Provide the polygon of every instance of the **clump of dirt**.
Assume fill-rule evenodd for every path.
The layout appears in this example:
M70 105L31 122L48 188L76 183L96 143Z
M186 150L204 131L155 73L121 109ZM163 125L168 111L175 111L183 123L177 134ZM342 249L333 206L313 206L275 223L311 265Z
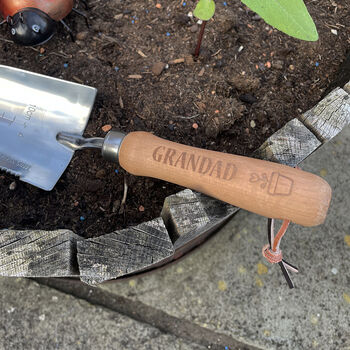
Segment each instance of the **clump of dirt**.
M315 43L304 42L288 37L272 28L238 1L223 3L218 2L215 18L207 24L201 54L197 62L191 58L200 26L188 14L195 6L195 1L178 1L164 0L158 8L155 1L145 0L96 0L90 2L90 8L87 12L91 27L87 29L84 19L72 13L65 20L77 35L76 43L71 42L68 33L61 26L53 39L41 47L24 48L11 43L6 25L0 30L1 64L8 65L96 87L99 92L85 136L105 136L102 127L108 124L125 132L144 130L173 141L224 152L248 155L289 120L312 107L319 99L333 78L349 46L350 30L348 24L350 19L347 1L306 2L320 34L320 40ZM149 220L159 215L164 198L181 188L155 179L131 176L118 167L103 160L97 152L87 151L76 155L65 173L52 192L48 193L21 182L8 174L0 173L0 228L28 228L45 229L68 228L85 237L90 237ZM126 182L128 189L125 205L121 205Z

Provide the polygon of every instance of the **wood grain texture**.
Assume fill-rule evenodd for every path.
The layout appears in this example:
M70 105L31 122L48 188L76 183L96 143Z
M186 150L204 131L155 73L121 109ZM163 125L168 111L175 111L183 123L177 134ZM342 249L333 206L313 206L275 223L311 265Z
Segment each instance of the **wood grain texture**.
M346 85L345 83L344 90L345 91L349 94L350 94L350 80Z
M293 119L283 127L266 140L254 154L258 158L280 163L294 167L297 165L312 153L321 145L321 143L312 132L305 127L298 119Z
M300 119L323 143L328 141L337 135L344 127L350 123L350 95L344 90L340 88L337 88L330 93L313 108L302 115Z
M93 285L128 274L153 267L165 260L171 259L174 253L174 248L162 219L157 218L149 222L143 223L137 226L118 231L95 238L78 241L78 260L80 271L81 280L86 283Z
M240 209L238 208L204 195L200 193L194 192L189 189L186 189L166 198L164 204L161 216L162 216L174 244L175 252L174 259L176 259L188 251L201 243L236 212Z
M177 240L180 236L184 236L188 233L204 226L210 222L210 219L204 209L202 204L194 193L189 188L176 194L170 196L165 199L161 215L170 234L170 236L173 242Z
M65 277L78 275L78 269L76 259L76 242L81 238L68 230L46 231L26 231L2 230L0 233L0 276L17 277Z
M313 226L321 224L324 220L328 209L331 193L329 185L319 176L283 165L262 160L187 146L162 139L146 132L132 132L125 136L120 149L119 156L120 165L131 174L142 176L149 176L190 188L212 197L218 199L260 215L277 219L285 219L304 226Z

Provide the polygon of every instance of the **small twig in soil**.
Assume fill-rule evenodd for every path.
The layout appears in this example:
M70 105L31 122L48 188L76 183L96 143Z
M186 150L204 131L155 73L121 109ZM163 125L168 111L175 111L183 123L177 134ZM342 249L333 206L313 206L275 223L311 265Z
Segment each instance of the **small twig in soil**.
M201 27L200 32L198 38L197 45L194 53L194 57L196 60L199 56L201 45L205 29L205 28L207 21L203 21Z
M125 228L127 223L126 216L126 201L128 189L128 186L126 177L124 174L124 192L122 200L119 211L120 212L118 213L123 215L123 224Z
M123 45L114 38L110 36L103 34L100 35L101 39L96 37L93 38L97 40L104 41L108 41L110 43L117 44L119 47L124 48Z
M124 192L121 204L121 206L125 205L127 197L128 188L127 179L126 181L126 176L124 176Z
M218 51L213 54L212 53L212 57L214 57L219 54L222 50L223 49L219 49Z
M13 45L13 41L7 39L1 38L0 37L0 41L3 41L8 43L12 43Z
M72 55L69 55L62 53L51 52L47 55L54 55L59 57L68 58L72 58Z
M156 22L157 20L158 22L158 18L153 19L150 23L149 21L149 24L152 24Z
M79 78L77 76L73 76L72 79L78 83L80 84L84 84L84 82Z
M190 116L188 117L179 115L177 116L173 116L172 118L187 119L192 119L197 117L201 114L196 114L192 116Z

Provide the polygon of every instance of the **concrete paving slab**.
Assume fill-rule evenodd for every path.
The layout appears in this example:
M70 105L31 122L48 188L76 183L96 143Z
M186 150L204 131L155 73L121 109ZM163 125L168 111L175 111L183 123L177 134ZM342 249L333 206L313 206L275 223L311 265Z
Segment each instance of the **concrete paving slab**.
M265 262L260 250L267 242L266 219L253 214L241 211L222 229L206 243L176 264L148 275L101 286L103 290L135 300L161 310L173 316L187 320L209 329L262 349L310 349L341 350L350 349L350 219L349 215L350 201L350 130L348 126L343 132L312 155L301 165L303 169L323 176L330 184L333 189L333 197L330 210L326 221L322 226L309 228L292 225L280 244L287 261L298 266L300 273L291 275L297 287L291 290L287 286L279 267Z
M0 278L0 349L22 350L29 349L43 350L58 349L92 349L96 350L101 349L132 349L161 350L165 349L182 350L203 350L203 347L163 333L157 329L107 309L95 306L89 303L29 280L21 279Z

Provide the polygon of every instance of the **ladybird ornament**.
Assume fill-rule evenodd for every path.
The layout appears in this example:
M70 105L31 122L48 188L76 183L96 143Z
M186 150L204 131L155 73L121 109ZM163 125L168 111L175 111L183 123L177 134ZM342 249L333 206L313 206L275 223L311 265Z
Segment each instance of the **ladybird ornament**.
M71 35L72 36L71 30L63 20L72 10L85 17L86 16L74 8L74 0L0 0L0 12L4 19L0 24L8 24L12 39L15 43L26 46L33 46L42 44L51 39L56 32L58 23L61 22Z

